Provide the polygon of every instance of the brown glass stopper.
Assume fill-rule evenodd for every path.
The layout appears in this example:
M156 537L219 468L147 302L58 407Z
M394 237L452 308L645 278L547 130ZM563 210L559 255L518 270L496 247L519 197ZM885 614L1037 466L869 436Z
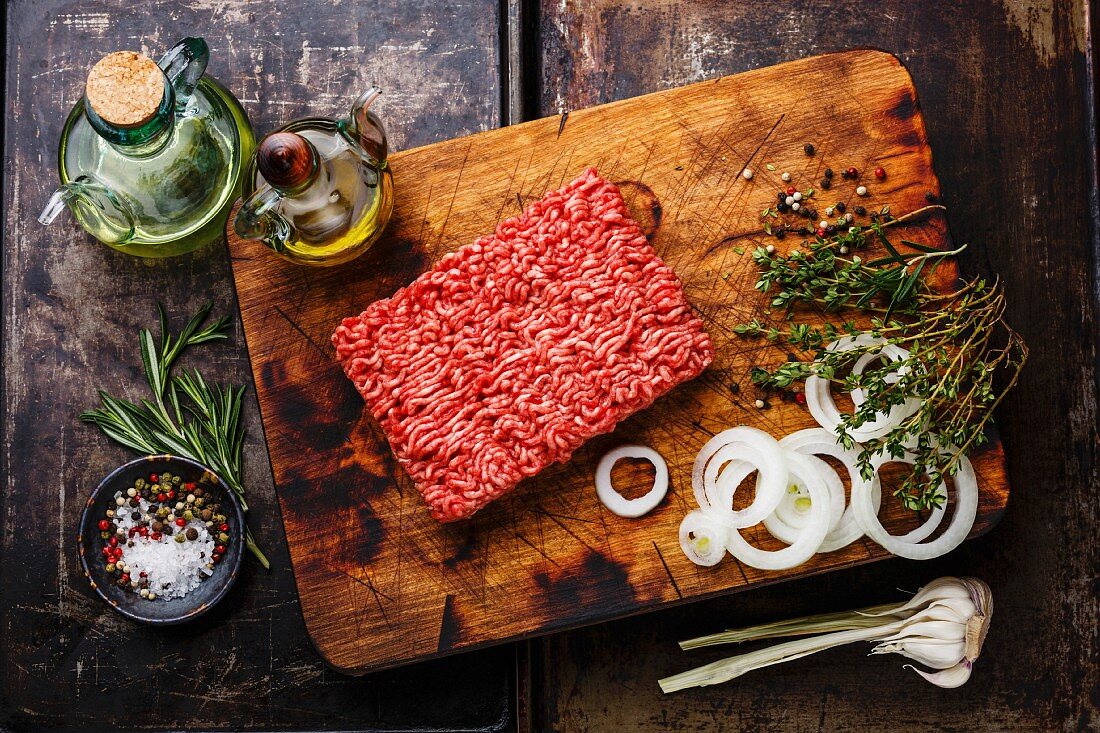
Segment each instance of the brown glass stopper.
M164 76L157 64L145 55L131 51L119 51L104 56L90 71L87 79L85 95L87 102L99 117L110 124L119 127L135 127L145 124L154 117L162 101L164 93Z
M260 143L257 149L257 165L262 176L274 188L282 190L292 190L301 188L308 184L316 173L318 162L316 150L308 140L294 132L276 132L265 137Z

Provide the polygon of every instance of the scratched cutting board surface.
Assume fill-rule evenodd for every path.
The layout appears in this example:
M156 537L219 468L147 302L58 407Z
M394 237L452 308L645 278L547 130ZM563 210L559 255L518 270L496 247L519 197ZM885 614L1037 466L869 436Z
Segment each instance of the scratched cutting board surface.
M798 246L799 236L776 240L762 232L761 211L774 203L783 170L801 190L816 188L817 210L840 200L877 210L887 203L895 215L923 207L926 193L939 190L912 79L894 56L874 51L856 51L806 59L572 113L467 137L395 154L391 158L396 190L396 208L386 236L360 260L333 269L310 269L284 262L259 244L228 237L235 280L266 436L306 625L320 653L338 670L360 673L887 557L866 539L786 572L757 571L728 558L712 569L693 566L678 548L679 521L694 505L690 484L692 459L709 436L735 424L755 425L778 437L815 424L802 404L775 398L761 411L748 370L785 362L784 350L737 338L731 328L754 317L767 318L765 297L754 289L753 247L771 242L784 249ZM567 464L551 467L465 522L442 526L431 519L411 481L395 463L380 430L336 362L329 337L339 321L408 283L446 253L466 244L591 165L619 186L658 254L676 271L715 344L717 358L706 372L578 451ZM596 500L593 466L607 449L624 442L651 445L666 457L670 473L670 494L652 514L633 520L613 516ZM981 497L974 535L994 525L1009 497L1002 448L996 439L973 456ZM898 233L940 247L950 244L942 215ZM622 463L613 476L624 491L641 493L652 474ZM883 520L895 533L916 525L886 493ZM780 546L758 527L746 535L767 549ZM818 185L826 166L838 171L830 192ZM838 172L850 165L863 172L859 182L841 179ZM958 275L948 266L938 274L945 286ZM884 182L868 174L879 164L889 172ZM854 195L860 182L871 190L867 199ZM746 164L756 172L751 182L740 175ZM818 149L812 157L802 151L808 141Z

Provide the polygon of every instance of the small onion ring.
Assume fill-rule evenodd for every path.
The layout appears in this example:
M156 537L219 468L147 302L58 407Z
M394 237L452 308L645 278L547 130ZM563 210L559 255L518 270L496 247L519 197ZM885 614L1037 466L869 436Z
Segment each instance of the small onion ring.
M679 538L681 548L690 561L698 565L706 567L717 565L726 555L726 538L730 531L712 512L702 509L696 509L689 512L680 523Z
M861 474L858 462L859 452L854 449L848 449L838 444L834 435L823 428L810 428L793 433L778 441L784 449L806 454L830 456L842 462L848 471L851 486L865 482ZM847 546L863 535L863 530L855 519L853 510L849 502L837 524L833 526L818 551L823 552L831 552ZM877 513L881 503L881 487L876 473L872 479L870 488L873 505ZM843 488L841 494L843 502Z
M873 507L867 485L853 487L851 503L857 520L866 534L885 549L895 555L914 560L923 560L941 556L954 549L965 540L973 526L978 504L978 486L973 467L967 456L959 456L958 472L954 477L955 498L953 514L947 530L935 540L925 543L912 539L912 532L902 537L890 535L882 525ZM881 457L875 464L876 473L883 464L900 460L892 457ZM945 507L940 507L942 516ZM931 516L926 524L932 521Z
M795 542L780 550L768 551L751 546L736 529L728 533L727 549L738 559L751 567L767 570L779 570L792 568L811 559L829 531L830 495L828 486L809 459L797 453L787 452L785 456L790 474L809 490L811 501L810 519Z
M612 449L600 459L595 472L595 480L597 495L602 503L612 512L620 517L637 518L653 510L665 497L669 484L668 466L662 456L654 450L645 446L627 445ZM627 499L614 489L611 479L611 472L616 462L623 458L634 458L646 460L654 466L656 472L652 489L647 494L633 499Z
M764 520L764 526L773 536L787 544L793 544L809 523L812 510L812 499L809 500L810 508L803 511L797 509L794 505L795 497L804 498L801 493L795 495L788 491L776 511ZM837 526L845 510L845 501L844 486L839 476L830 465L813 455L802 454L812 464L829 489L829 532ZM805 487L799 483L800 489Z
M724 431L710 439L697 454L692 473L692 488L700 507L710 509L730 528L748 527L758 523L771 514L782 499L787 485L788 475L782 450L775 438L760 430L747 426L739 426ZM732 509L733 496L740 481L730 481L729 464L736 460L741 460L756 467L759 473L758 487L753 502L744 509L736 511Z
M842 421L841 414L834 401L831 392L830 381L812 373L805 381L805 394L807 406L812 415L822 427L837 436ZM914 398L910 398L901 404L893 406L888 413L879 414L875 419L847 431L850 436L858 442L882 438L920 408L920 402ZM828 351L845 351L857 348L881 345L883 349L870 355L875 358L882 355L899 354L900 349L887 351L888 342L864 333L856 336L839 339L826 346ZM859 399L863 400L861 391Z
M892 362L906 360L910 355L909 351L894 344L886 343L879 352L869 352L862 355L855 363L852 368L852 375L861 375L870 364L885 357ZM900 381L901 377L909 371L907 367L903 367L888 373L883 380L886 384L894 384ZM852 390L850 394L853 404L858 408L865 400L865 390L857 387Z

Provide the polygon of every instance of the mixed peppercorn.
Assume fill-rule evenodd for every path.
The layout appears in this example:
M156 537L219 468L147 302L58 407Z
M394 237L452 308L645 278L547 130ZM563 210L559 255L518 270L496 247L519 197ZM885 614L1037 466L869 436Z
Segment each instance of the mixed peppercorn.
M851 212L843 200L824 208L824 217L818 220L818 210L815 205L817 191L812 187L802 190L793 185L788 185L776 192L776 204L761 211L761 217L764 221L764 232L779 239L784 239L788 233L825 238L854 225L855 217L866 217L869 211L863 206L853 206ZM835 174L832 168L826 167L817 185L820 190L832 189ZM842 179L859 182L861 172L854 166L849 166L839 171ZM873 220L890 221L888 206L879 211L872 213L869 217ZM796 215L810 221L804 225L794 225L781 215ZM853 190L859 197L868 197L870 193L866 185L860 184ZM874 179L884 180L888 174L880 165L873 170ZM803 148L806 156L813 156L817 153L814 145L808 142ZM792 179L791 173L785 171L780 174L781 181L788 184ZM751 172L746 168L746 179L751 178ZM927 197L931 202L935 197L930 193ZM769 164L769 171L775 167Z
M198 553L205 571L197 574L200 579L208 577L225 555L231 537L228 519L212 490L194 482L184 481L182 476L166 472L137 478L125 491L117 492L113 504L96 524L104 545L100 551L105 570L118 586L150 600L157 598L156 592L149 587L151 581L146 572L139 572L137 577L131 577L131 569L126 560L126 551L135 547L138 542L156 542L173 541L181 544L210 538L214 548L207 560L205 551Z

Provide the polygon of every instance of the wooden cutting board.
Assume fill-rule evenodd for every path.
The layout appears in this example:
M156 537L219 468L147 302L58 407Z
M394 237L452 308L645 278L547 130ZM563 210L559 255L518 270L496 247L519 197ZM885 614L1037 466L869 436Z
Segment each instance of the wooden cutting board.
M815 188L818 211L840 200L877 210L887 203L895 215L921 208L939 190L913 83L896 57L864 50L806 59L398 153L391 157L397 204L387 235L370 253L340 268L312 269L285 263L261 245L228 237L234 275L271 460L306 624L322 656L340 671L359 673L590 623L886 557L879 547L866 540L787 572L760 572L728 558L715 568L696 568L680 551L676 532L681 519L694 505L690 484L691 461L709 436L732 425L753 424L778 437L814 424L803 405L783 399L757 410L749 369L784 362L783 350L735 337L732 326L764 314L766 299L753 288L752 247L771 242L783 248L798 246L799 236L777 241L762 232L761 211L774 203L784 170L800 190ZM687 297L703 318L716 347L716 361L700 378L681 386L609 435L592 440L566 464L552 467L464 523L441 525L432 520L408 477L396 465L378 428L338 366L329 338L338 321L409 282L445 253L466 244L591 165L620 185L633 214L643 224L656 251L682 277ZM623 520L604 510L595 495L592 469L606 449L627 442L656 447L669 463L671 486L668 498L646 518ZM1003 512L1008 494L1002 449L996 440L972 457L982 490L974 535L991 528ZM898 234L941 247L949 245L944 219L935 216ZM626 465L613 474L620 485L644 490L646 471ZM914 523L886 499L887 526L897 531ZM826 166L838 172L830 192L819 186ZM849 165L862 172L858 183L839 178ZM889 172L884 182L869 174L879 164ZM854 195L859 182L871 189L867 199ZM756 172L750 181L740 175L747 164ZM946 285L958 274L940 269ZM760 531L760 545L777 546Z

